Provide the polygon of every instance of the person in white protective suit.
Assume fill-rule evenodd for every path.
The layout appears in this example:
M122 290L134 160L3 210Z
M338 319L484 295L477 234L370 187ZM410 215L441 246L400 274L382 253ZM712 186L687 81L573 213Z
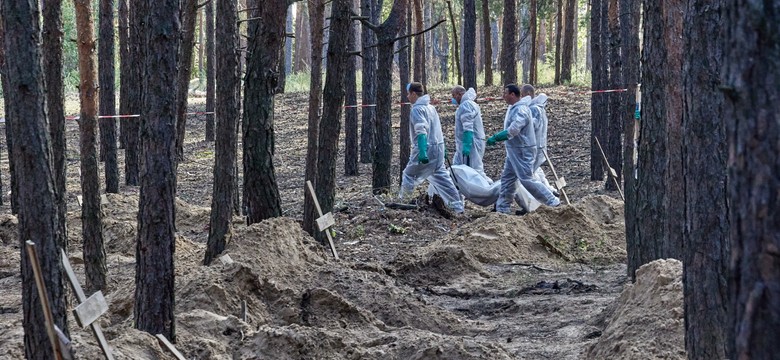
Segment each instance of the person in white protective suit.
M534 87L530 85L524 85L521 89L521 96L532 96L529 108L534 119L533 123L537 145L537 156L534 165L534 176L552 191L557 198L557 191L550 184L541 166L546 160L545 155L547 151L547 137L548 119L545 107L548 99L547 95L543 93L536 95Z
M488 138L487 145L493 145L500 141L506 141L505 145L507 156L501 178L501 186L496 204L496 211L509 214L516 189L516 181L520 181L523 187L537 200L543 204L550 206L560 206L560 200L553 195L549 188L536 179L533 174L537 155L537 145L532 116L529 107L531 100L530 96L521 97L520 88L513 83L505 87L503 96L509 107L507 111L504 123L504 130Z
M483 158L485 150L485 135L483 125L481 110L479 106L475 101L476 97L476 91L472 88L466 89L458 84L451 91L453 104L458 105L455 115L455 138L456 150L453 159L453 165L466 165L472 168L482 175L486 177L483 164Z
M407 200L412 194L416 186L427 180L431 183L436 192L455 213L463 213L464 204L444 164L445 160L445 145L439 116L435 109L430 103L430 97L424 94L423 84L416 82L407 85L408 97L413 104L411 111L409 131L412 145L412 149L410 159L403 172L402 181L399 197Z

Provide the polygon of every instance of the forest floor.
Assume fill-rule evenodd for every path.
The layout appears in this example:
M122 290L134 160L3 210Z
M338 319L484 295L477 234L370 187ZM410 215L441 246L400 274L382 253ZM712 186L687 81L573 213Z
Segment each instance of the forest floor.
M186 160L179 165L177 199L176 284L176 347L189 359L473 359L684 358L681 267L678 261L661 261L642 268L633 286L627 282L623 205L617 194L603 190L603 181L590 181L590 97L576 89L560 87L540 89L549 95L549 153L558 173L566 178L571 206L543 208L522 217L492 213L490 208L467 204L466 214L447 219L434 210L391 210L380 205L393 197L376 198L371 193L371 164L360 164L360 176L344 177L343 128L337 173L335 245L342 260L337 261L298 227L302 214L308 101L305 93L284 94L277 99L275 168L285 217L246 227L241 217L234 217L234 235L222 258L208 267L201 265L207 238L213 174L214 144L205 142L205 120L202 115L187 120ZM171 359L151 335L133 329L135 246L138 187L121 186L120 194L109 194L103 220L110 281L104 292L110 308L100 321L118 359ZM6 191L0 217L0 334L0 359L23 358L20 258L19 242ZM83 273L80 209L75 199L79 192L78 124L69 120L67 127L69 256L78 275ZM448 104L448 89L432 90L441 118L450 155L453 151L454 106ZM68 317L78 359L100 358L95 339ZM481 104L487 135L501 129L506 105L500 101ZM504 147L489 147L485 156L486 174L497 180L503 165ZM395 139L393 172L396 183L400 172L397 135ZM2 182L8 189L8 158L2 152ZM500 97L501 88L487 88L479 96ZM192 98L191 110L203 111L203 98ZM247 304L247 320L241 320L241 301ZM399 126L397 106L392 120L396 134Z

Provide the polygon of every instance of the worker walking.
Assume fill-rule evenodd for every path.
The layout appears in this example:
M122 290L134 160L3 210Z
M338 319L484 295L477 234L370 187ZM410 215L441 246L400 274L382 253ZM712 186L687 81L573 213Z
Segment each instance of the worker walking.
M537 144L537 155L534 164L534 176L547 187L557 196L555 189L551 187L541 166L546 162L548 119L546 112L546 104L548 99L547 95L543 93L536 95L533 86L529 85L525 85L521 90L521 96L530 96L532 99L529 105L530 110L534 120L533 122L534 126L535 136Z
M475 101L476 97L476 91L472 88L466 89L458 84L451 91L453 104L458 105L455 115L455 138L456 150L453 159L453 165L466 165L472 168L482 175L486 177L483 164L483 158L485 150L485 135L483 126L481 110L479 106Z

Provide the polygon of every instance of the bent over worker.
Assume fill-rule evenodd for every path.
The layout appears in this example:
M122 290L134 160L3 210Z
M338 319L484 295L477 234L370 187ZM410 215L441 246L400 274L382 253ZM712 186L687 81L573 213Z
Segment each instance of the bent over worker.
M478 104L474 101L476 98L476 91L472 88L467 89L457 84L451 91L452 97L452 102L458 107L455 113L455 137L456 151L453 158L453 165L459 165L463 164L472 168L485 177L483 162L483 158L485 150L485 135L483 125L481 110Z
M533 119L529 107L531 100L530 96L521 97L520 88L513 83L505 87L503 97L509 106L504 123L504 130L490 137L487 141L487 145L493 145L499 141L506 141L505 145L507 154L501 178L501 186L496 206L496 211L508 214L511 210L511 205L516 189L516 180L520 182L533 197L543 204L550 206L556 206L560 205L559 199L533 175L537 152L536 136L533 125Z
M409 100L414 104L411 110L409 131L412 145L412 149L410 159L403 172L402 181L399 197L405 199L411 196L416 186L427 180L431 183L435 190L455 213L462 213L464 205L450 175L444 166L445 146L439 115L430 103L430 97L424 94L423 84L415 82L407 86Z

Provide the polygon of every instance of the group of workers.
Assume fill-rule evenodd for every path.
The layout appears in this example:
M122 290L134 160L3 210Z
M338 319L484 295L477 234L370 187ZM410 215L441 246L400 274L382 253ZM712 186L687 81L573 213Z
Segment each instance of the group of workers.
M486 139L480 107L476 102L476 91L472 88L467 90L461 86L455 86L452 90L452 103L458 106L455 115L455 134L456 151L453 158L453 165L467 165L489 180L484 171L483 158L486 146L492 146L500 142L505 142L506 154L498 198L495 205L496 212L511 214L511 203L515 200L518 183L534 198L542 204L553 207L561 204L554 189L550 187L541 168L546 158L547 135L546 94L535 95L534 86L509 84L504 87L503 98L509 106L504 119L503 130ZM408 98L412 104L409 129L413 147L409 161L404 170L399 196L403 199L409 198L417 186L427 179L435 191L455 213L463 213L464 203L458 190L445 166L445 145L439 116L422 84L416 81L407 85Z

